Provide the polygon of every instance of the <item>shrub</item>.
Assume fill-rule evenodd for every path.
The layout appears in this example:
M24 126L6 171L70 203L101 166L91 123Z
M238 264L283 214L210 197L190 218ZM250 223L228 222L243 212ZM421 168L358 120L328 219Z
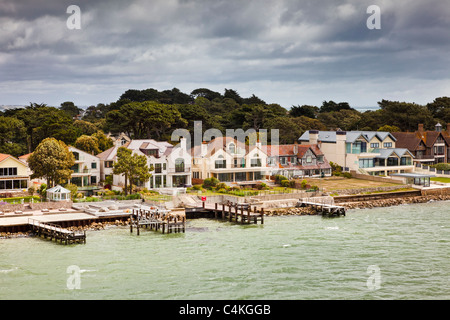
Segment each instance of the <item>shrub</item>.
M204 180L203 184L203 188L205 188L206 189L215 187L220 181L216 178L212 177Z
M352 178L352 177L351 173L347 172L343 172L342 175L346 178Z
M290 184L289 180L286 179L281 181L281 186L284 187L289 187L290 185Z
M193 184L192 190L197 190L197 191L202 189L202 185L198 184L194 185Z
M305 179L301 181L301 187L302 189L306 189L306 187L308 183L306 179Z
M215 185L216 190L223 189L226 191L228 188L228 187L224 182L220 182Z
M281 175L275 175L275 183L277 184L281 184L282 181L287 180L288 180L285 176Z
M448 171L450 170L450 163L441 163L431 166L437 169L435 170L439 170Z

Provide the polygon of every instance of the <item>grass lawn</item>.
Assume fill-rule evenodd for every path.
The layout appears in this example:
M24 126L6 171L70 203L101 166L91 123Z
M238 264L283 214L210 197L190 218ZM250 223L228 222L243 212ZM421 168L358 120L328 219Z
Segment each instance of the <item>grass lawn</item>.
M442 177L431 177L430 180L433 181L446 183L450 183L450 178Z
M354 189L369 188L384 187L397 186L400 184L385 182L380 182L361 179L351 178L337 177L333 177L321 178L306 178L309 184L318 186L322 191L322 187L326 191L340 190L345 189Z

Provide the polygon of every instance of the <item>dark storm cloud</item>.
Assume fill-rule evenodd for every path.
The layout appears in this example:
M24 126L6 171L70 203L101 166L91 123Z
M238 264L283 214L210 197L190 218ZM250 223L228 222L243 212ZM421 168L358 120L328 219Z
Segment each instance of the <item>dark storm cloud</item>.
M443 1L362 1L352 0L330 1L267 0L251 1L222 0L100 1L74 0L67 1L31 0L5 0L0 3L0 104L27 103L35 97L56 104L68 100L89 104L115 100L125 89L154 87L161 90L177 87L186 92L199 87L210 87L215 90L232 87L243 93L254 93L267 101L279 102L288 107L293 104L318 103L328 98L347 96L345 100L355 104L375 104L380 98L392 96L402 100L428 100L449 90L448 65L450 7ZM82 30L70 30L66 27L67 7L74 4L81 8ZM368 5L377 4L381 9L382 30L369 30L366 26ZM357 82L359 90L352 89Z

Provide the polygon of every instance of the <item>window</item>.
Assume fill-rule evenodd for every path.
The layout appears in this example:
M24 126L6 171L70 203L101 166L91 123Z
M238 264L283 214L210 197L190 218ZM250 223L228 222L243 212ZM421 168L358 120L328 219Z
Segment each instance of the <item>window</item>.
M200 172L193 172L192 175L194 179L200 179Z
M359 162L359 167L362 168L369 168L374 167L374 160L372 159L360 159Z
M411 158L409 157L402 157L400 163L402 165L411 165Z
M17 176L17 167L12 167L14 168L0 168L0 176Z
M97 163L96 162L92 162L91 165L91 169L96 169L97 167Z
M371 143L370 146L370 148L376 149L374 148L379 148L379 143Z
M236 149L236 147L234 143L230 143L228 148L230 153L233 154L235 153Z
M113 166L113 161L105 161L105 168L112 168Z
M226 168L226 160L222 158L224 157L221 155L217 158L219 159L215 161L215 168L217 169L222 168Z
M392 142L386 142L383 144L384 148L391 148L392 146Z
M183 158L177 158L175 162L175 172L183 172L185 171L185 167L184 160Z
M287 157L281 157L279 158L280 160L280 164L282 165L286 165L287 163Z
M251 159L251 167L259 167L263 166L261 164L261 159L259 158L254 158L256 159Z
M313 162L312 161L312 157L311 156L307 156L306 158L306 162L309 163Z
M295 164L296 162L296 157L295 156L291 156L290 159L290 163L291 163Z
M387 160L387 166L398 166L399 159L395 157L389 157Z
M75 161L79 160L79 153L77 152L73 152L73 153L75 160Z
M160 173L162 172L162 168L161 163L156 163L154 166L155 169L155 173Z

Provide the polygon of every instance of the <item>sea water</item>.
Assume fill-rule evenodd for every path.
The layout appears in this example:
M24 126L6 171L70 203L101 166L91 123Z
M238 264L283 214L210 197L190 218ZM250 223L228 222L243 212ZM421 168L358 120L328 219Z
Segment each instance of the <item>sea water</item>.
M450 299L450 201L391 207L348 211L344 218L324 218L320 216L288 216L266 217L263 225L243 225L208 219L188 220L186 233L168 234L142 229L139 236L130 232L129 227L113 227L98 231L87 231L87 244L63 245L37 238L0 239L0 299L203 299Z

